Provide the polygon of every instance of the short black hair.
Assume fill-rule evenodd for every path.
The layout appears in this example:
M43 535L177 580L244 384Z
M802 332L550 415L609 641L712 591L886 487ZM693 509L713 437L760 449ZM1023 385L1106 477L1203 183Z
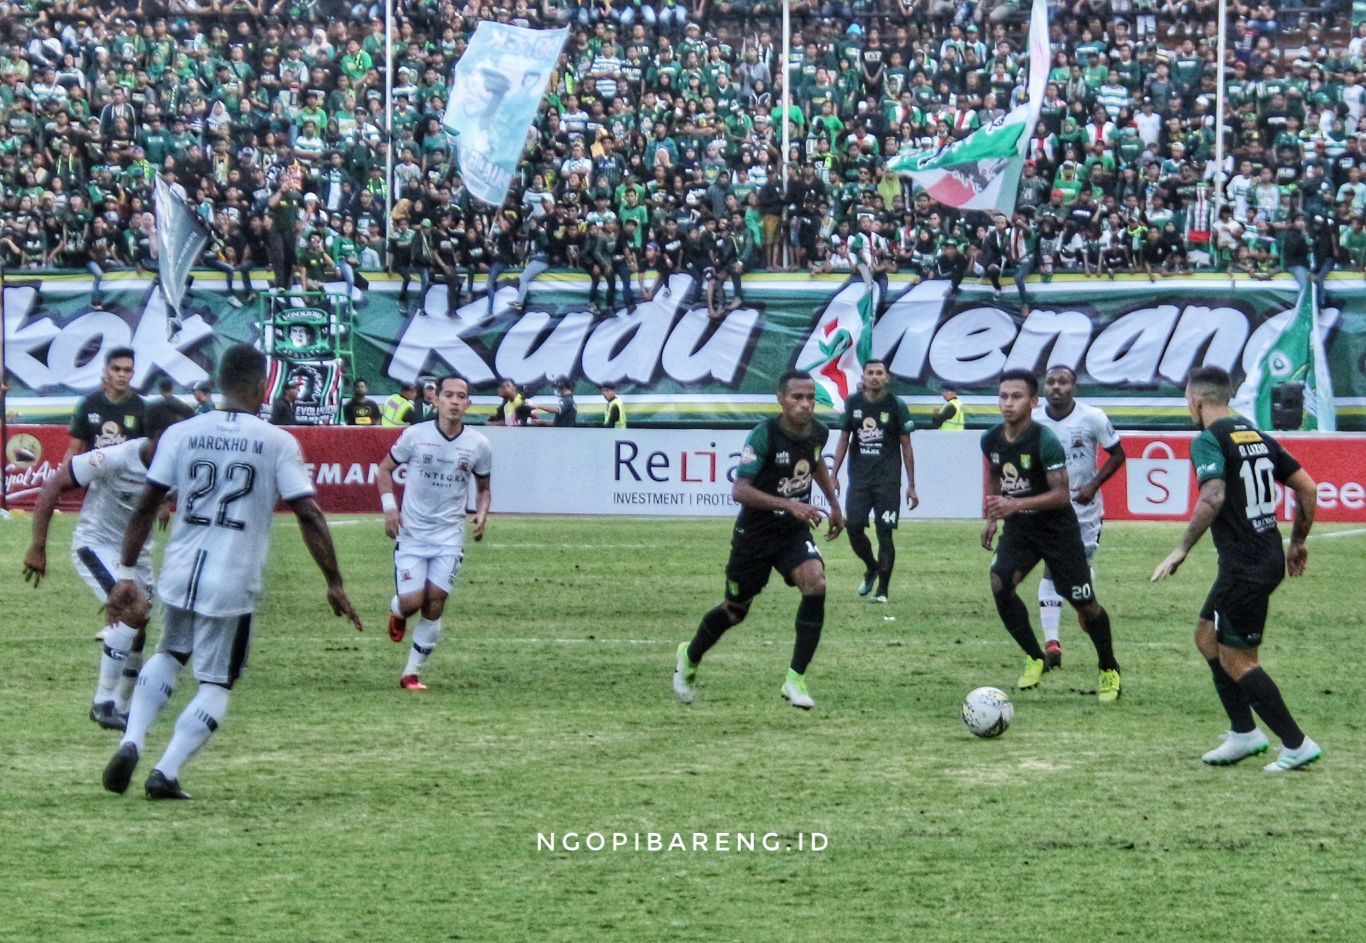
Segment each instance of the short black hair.
M178 409L167 403L151 403L146 408L143 423L143 430L146 438L154 439L171 425L192 415L193 411L183 404L184 409Z
M239 343L228 348L220 360L218 370L218 384L220 389L230 395L251 393L266 378L267 360L264 354L249 344Z
M1192 369L1188 375L1187 386L1194 388L1202 397L1221 404L1227 404L1231 398L1232 388L1232 381L1228 372L1220 367L1207 365Z
M1038 390L1038 379L1032 370L1017 368L1002 372L998 381L998 385L1008 381L1021 381L1025 383L1031 396L1037 396Z
M779 377L777 389L780 394L787 392L789 386L791 382L800 380L809 381L815 380L809 371L794 369L785 372Z
M875 364L880 365L886 370L887 366L886 362L881 358L874 357L864 361L863 366L865 370L870 366Z
M106 353L104 360L106 366L116 359L135 359L135 352L133 348L128 346L119 346L113 348Z
M174 382L169 376L163 376L158 382L157 387L158 391L163 394L169 394L173 392L174 388Z
M1071 376L1073 381L1076 382L1077 375L1074 369L1070 365L1058 363L1048 366L1045 371L1045 376L1050 373L1057 371L1065 371Z
M442 392L445 382L449 380L459 381L466 384L467 395L469 391L469 382L462 376L452 374L441 376L436 378L435 382L438 395Z

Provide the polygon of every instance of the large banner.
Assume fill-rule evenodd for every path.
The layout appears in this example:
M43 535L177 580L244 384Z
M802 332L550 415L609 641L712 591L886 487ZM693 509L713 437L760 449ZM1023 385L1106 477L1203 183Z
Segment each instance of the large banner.
M421 300L400 304L396 282L375 278L354 341L354 370L343 379L364 378L377 399L422 374L456 372L470 380L475 396L474 418L491 414L498 378L510 377L534 395L550 393L550 379L565 374L576 381L581 423L600 422L599 384L617 382L634 423L744 426L776 412L775 381L786 369L822 363L831 342L854 316L863 285L834 278L755 276L744 279L744 305L713 323L687 275L673 276L670 293L640 304L634 314L590 310L585 277L558 271L536 279L525 314L507 308L512 292L501 293L491 315L482 295L446 315L417 316ZM974 427L995 421L995 377L1005 368L1067 364L1079 374L1079 396L1106 409L1120 428L1189 428L1181 384L1192 365L1217 364L1241 380L1296 312L1294 280L1231 285L1227 278L1182 278L1157 282L1071 279L1029 284L1031 312L1023 317L1011 299L993 300L989 286L966 285L950 302L946 283L893 280L878 302L870 353L888 361L894 391L906 398L916 421L926 425L942 380L956 383ZM183 326L173 342L166 338L167 305L147 280L106 278L103 311L90 308L88 276L11 283L5 294L6 372L17 420L66 422L77 397L99 388L104 351L126 344L136 349L135 385L146 392L163 373L183 389L209 376L220 352L233 342L263 343L256 313L228 305L216 272L201 276L185 299ZM1366 430L1366 282L1332 278L1320 314L1340 430ZM433 286L425 302L428 312L446 311L445 286ZM836 362L833 371L848 387L857 380Z
M568 34L568 29L534 30L485 20L480 22L468 46L453 70L452 85L442 124L457 148L464 182L474 196L496 207L502 204L551 75Z

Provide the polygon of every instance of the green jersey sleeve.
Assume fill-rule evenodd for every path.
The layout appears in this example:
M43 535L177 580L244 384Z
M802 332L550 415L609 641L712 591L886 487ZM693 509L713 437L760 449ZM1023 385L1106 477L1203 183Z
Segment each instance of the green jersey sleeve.
M989 428L982 433L979 442L981 450L984 456L989 455L991 450L991 446L989 441L995 428Z
M845 431L852 432L857 429L857 424L853 416L854 409L852 401L852 396L845 403L844 411L841 429Z
M1045 427L1040 428L1039 458L1046 473L1066 468L1066 455L1059 440L1053 431Z
M1225 457L1217 439L1209 430L1204 430L1192 441L1191 448L1191 460L1194 467L1198 483L1202 485L1208 480L1225 478Z
M768 422L755 426L748 437L741 452L739 465L736 472L737 477L753 479L757 476L768 458L770 449Z
M908 407L904 401L898 399L898 425L901 434L911 434L915 429L915 424L912 418Z

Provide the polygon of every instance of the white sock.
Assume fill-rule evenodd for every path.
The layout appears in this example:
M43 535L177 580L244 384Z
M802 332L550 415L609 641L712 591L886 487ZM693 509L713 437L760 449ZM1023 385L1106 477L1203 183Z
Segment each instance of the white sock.
M225 716L231 694L227 688L211 683L201 683L195 696L186 706L176 721L173 736L162 757L155 767L171 780L178 779L180 768L186 762L206 744Z
M131 699L143 661L143 650L139 649L130 649L123 664L122 673L114 689L114 698L116 710L120 713L125 714L129 711Z
M1046 643L1059 641L1059 633L1060 619L1063 602L1062 598L1057 594L1052 580L1048 578L1042 578L1039 584L1038 595L1040 610L1040 619Z
M131 701L128 723L121 743L133 743L142 752L148 730L173 693L182 664L168 653L158 652L149 659L140 671Z
M110 627L103 644L100 660L97 688L93 700L95 704L117 700L116 693L136 631L124 623L120 622Z
M413 632L413 638L404 675L418 675L427 658L431 654L442 634L442 623L440 619L434 620L423 618L417 622Z
M405 618L404 614L400 608L399 599L397 595L391 597L390 609L391 607L391 613L401 619Z

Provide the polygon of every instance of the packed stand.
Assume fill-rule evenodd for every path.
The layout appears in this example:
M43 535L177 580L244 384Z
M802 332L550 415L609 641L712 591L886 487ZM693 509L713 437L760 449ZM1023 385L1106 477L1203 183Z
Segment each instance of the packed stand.
M1357 131L1366 103L1366 23L1349 35L1346 3L1229 4L1227 205L1214 199L1215 0L1122 0L1052 4L1053 67L1013 216L993 219L940 206L883 166L900 148L944 145L1001 116L1024 97L1026 4L936 0L834 0L793 4L790 111L781 112L779 6L772 0L545 0L500 7L400 0L396 5L392 178L386 178L383 5L339 0L180 0L168 11L116 0L91 8L60 0L38 9L6 5L0 59L0 189L4 227L0 250L8 269L88 269L97 280L113 269L154 269L150 192L159 173L215 232L206 264L227 274L234 304L250 299L264 268L275 286L340 281L363 290L366 272L390 271L421 287L442 281L471 297L509 268L523 269L519 302L531 277L550 266L589 273L596 299L629 305L667 288L670 274L692 274L715 316L739 302L742 274L752 270L850 273L873 279L895 271L953 280L1015 278L1023 302L1025 275L1142 273L1154 279L1203 265L1262 279L1286 269L1302 280L1366 263L1366 157ZM495 212L469 196L440 124L451 69L481 18L541 28L567 23L572 31L506 206ZM781 153L783 120L790 125L791 151Z

